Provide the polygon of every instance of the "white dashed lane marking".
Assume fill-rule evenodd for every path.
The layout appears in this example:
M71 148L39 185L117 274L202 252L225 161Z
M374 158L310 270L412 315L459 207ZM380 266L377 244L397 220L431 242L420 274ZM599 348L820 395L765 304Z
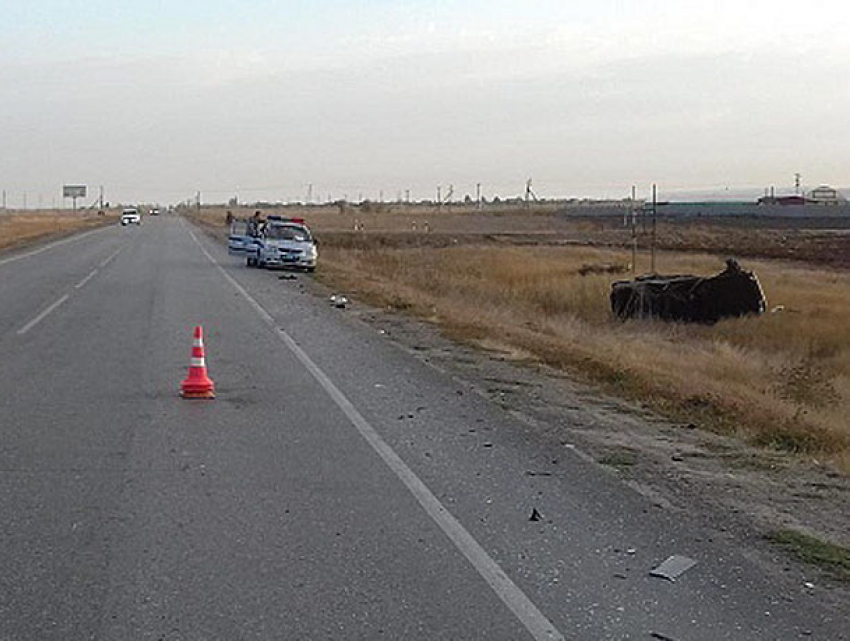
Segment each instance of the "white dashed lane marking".
M40 313L29 322L17 331L17 335L24 335L54 311L67 301L70 295L69 294L65 294Z

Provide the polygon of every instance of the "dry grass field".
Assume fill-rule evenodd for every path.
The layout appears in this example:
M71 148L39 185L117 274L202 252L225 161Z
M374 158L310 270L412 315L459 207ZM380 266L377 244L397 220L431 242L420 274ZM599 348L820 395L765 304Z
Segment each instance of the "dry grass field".
M82 211L76 213L60 210L46 210L11 213L0 212L0 251L24 246L45 238L56 237L88 228L92 228L108 223L116 222L118 216L117 212L110 212L105 216L98 216L96 212Z
M463 246L432 249L356 249L325 247L322 256L323 279L375 304L391 306L439 323L455 338L512 348L550 365L565 369L679 419L715 430L736 433L752 443L831 456L839 466L850 471L850 301L850 275L760 261L748 261L745 266L757 270L771 305L784 304L784 312L726 321L710 326L645 321L623 323L612 318L607 304L612 275L580 273L584 265L625 265L630 257L626 252L585 248ZM665 254L659 258L666 271L711 274L724 266L717 256L695 254Z
M744 259L744 267L757 271L771 307L783 306L782 312L724 321L712 326L643 321L619 322L610 315L608 299L611 282L625 275L587 272L586 266L614 266L626 271L631 259L622 230L611 244L598 239L616 232L602 222L554 220L549 214L491 215L476 213L429 219L430 233L423 233L421 214L412 232L412 214L385 215L311 211L308 219L322 241L320 277L338 290L375 305L388 306L439 324L451 337L485 346L495 346L567 371L676 419L715 431L737 435L751 443L813 455L850 473L850 272L812 263L834 264L835 251L824 253L807 244L806 232L699 227L695 232L673 224L661 234L674 246L677 234L708 251L663 251L658 256L659 272L709 275L721 271L730 243L748 241L772 257L771 234L781 234L795 261ZM345 232L354 216L365 222L365 232ZM207 223L218 223L220 211L206 214ZM646 268L649 258L641 253L637 265ZM848 256L840 243L839 258Z
M535 205L527 210L523 206L489 205L482 212L471 206L436 207L427 205L409 206L394 204L361 208L348 206L343 209L333 206L289 207L262 210L263 215L273 213L306 218L313 229L336 244L358 245L379 243L388 246L443 246L455 244L488 242L515 245L555 245L574 244L618 248L630 247L631 235L621 216L563 216L550 204ZM663 249L697 252L706 252L743 257L786 259L850 270L850 218L827 221L827 229L813 221L770 219L763 221L729 217L725 219L689 219L682 223L662 218L657 227L658 246ZM203 209L200 218L216 225L224 221L226 207ZM650 242L650 227L638 224L638 245L646 249ZM249 216L254 210L247 208L233 208L232 213L237 216ZM366 238L359 240L358 234L351 234L356 224Z

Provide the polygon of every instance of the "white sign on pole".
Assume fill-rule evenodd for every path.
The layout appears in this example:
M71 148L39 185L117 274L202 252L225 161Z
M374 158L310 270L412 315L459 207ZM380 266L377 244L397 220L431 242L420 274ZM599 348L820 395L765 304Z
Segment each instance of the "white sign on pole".
M63 197L76 199L77 198L85 198L87 193L87 187L84 185L63 185Z

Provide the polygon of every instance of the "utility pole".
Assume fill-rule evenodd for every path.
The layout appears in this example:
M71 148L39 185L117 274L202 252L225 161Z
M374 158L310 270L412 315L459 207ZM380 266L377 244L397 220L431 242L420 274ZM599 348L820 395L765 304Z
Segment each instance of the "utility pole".
M308 187L307 200L307 204L312 204L313 184L309 182Z
M438 211L442 209L442 201L441 190L441 186L437 186L437 203Z
M632 251L632 272L633 278L636 277L636 267L637 245L636 218L636 188L633 184L631 191L631 229Z
M201 210L201 193L199 190L196 194L196 200L197 210L199 214Z
M5 210L7 207L7 193L5 189L3 189L2 192L2 208Z
M27 193L25 192L23 192L22 205L24 206L22 207L25 211L27 208Z
M657 185L653 183L652 190L652 237L651 260L651 273L656 274L656 253L657 231Z
M795 194L798 195L800 194L801 182L801 177L802 177L800 173L796 173L794 174L795 178Z
M103 210L103 204L104 190L102 184L99 188L98 208L100 212L101 211Z
M477 209L481 209L482 204L481 197L481 183L479 182L477 183L476 184L476 205Z
M526 183L525 198L525 204L526 208L530 207L531 198L536 202L538 199L536 195L532 189L532 180L533 179L529 178Z

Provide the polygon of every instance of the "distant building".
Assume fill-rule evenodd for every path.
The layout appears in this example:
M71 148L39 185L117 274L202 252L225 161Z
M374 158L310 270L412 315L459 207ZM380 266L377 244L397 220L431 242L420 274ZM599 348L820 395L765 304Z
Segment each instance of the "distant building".
M833 205L837 205L845 202L844 197L835 189L826 185L822 185L809 192L809 201L816 204Z

